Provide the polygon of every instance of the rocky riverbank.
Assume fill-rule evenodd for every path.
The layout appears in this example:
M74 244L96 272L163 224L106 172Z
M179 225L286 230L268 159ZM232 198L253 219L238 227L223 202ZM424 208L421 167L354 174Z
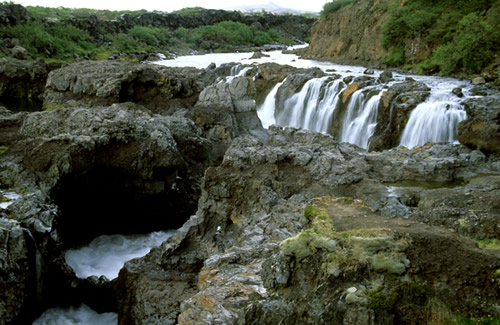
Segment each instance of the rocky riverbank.
M71 64L48 74L42 96L44 112L14 112L4 108L0 110L0 185L2 201L12 203L0 210L0 290L2 297L0 324L31 323L46 307L85 303L99 311L117 311L120 324L195 324L199 323L270 324L283 320L291 324L335 323L342 324L410 324L429 321L436 313L500 317L500 251L479 249L473 239L498 239L500 162L498 154L498 97L492 94L467 100L468 119L459 126L462 144L430 144L410 149L393 146L410 109L426 98L427 89L411 79L386 88L380 103L379 147L369 152L351 144L337 142L333 136L291 128L272 127L263 129L257 116L256 101L277 82L290 75L277 97L278 102L298 92L310 78L324 76L324 72L267 64L251 68L249 77L228 78L228 65L204 69L163 67L130 62L89 62ZM127 262L116 281L103 278L78 279L63 258L66 249L84 244L100 234L145 232L179 227L175 235L144 257ZM341 80L357 89L384 79L365 77ZM392 110L400 113L389 121L382 121ZM13 191L21 196L13 201L6 196ZM353 89L343 95L347 101Z

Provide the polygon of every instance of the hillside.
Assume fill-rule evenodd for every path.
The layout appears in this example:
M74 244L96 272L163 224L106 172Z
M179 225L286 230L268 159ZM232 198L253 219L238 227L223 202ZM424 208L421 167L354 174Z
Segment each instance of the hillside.
M462 74L471 74L487 71L489 78L498 78L498 58L500 39L500 1L496 0L464 1L406 0L336 0L325 4L321 19L312 28L310 45L303 56L310 58L333 61L341 63L385 67L389 66L403 68L419 73Z

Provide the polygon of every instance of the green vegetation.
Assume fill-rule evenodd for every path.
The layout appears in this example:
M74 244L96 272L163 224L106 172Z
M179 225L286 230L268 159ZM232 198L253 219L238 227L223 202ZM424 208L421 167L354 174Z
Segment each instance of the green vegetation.
M1 154L5 153L8 149L8 147L6 146L2 146L4 145L0 146L0 154Z
M476 242L481 249L496 250L500 250L500 240L496 239L488 239L484 240L476 240Z
M359 1L357 0L334 0L332 1L324 4L323 9L320 14L322 18L326 17L329 13L335 12L342 8L355 3Z
M94 51L96 47L89 34L75 27L56 23L47 26L35 21L20 25L3 27L0 31L0 38L17 38L23 46L32 54L38 57L43 56L62 59L76 55L86 55Z
M430 300L426 306L427 317L429 320L428 324L443 325L500 325L500 318L491 315L487 315L482 317L466 316L457 314L452 311L447 305L439 301L435 300Z
M200 27L190 30L181 26L175 31L175 35L181 40L187 43L200 48L208 50L213 49L231 50L236 46L260 46L266 44L277 42L285 44L292 44L293 40L283 39L276 31L271 29L266 32L260 31L239 22L228 21L224 21L214 25Z
M406 0L402 6L400 1L392 1L388 7L390 18L384 25L382 46L389 51L383 63L394 66L401 66L407 64L418 66L423 72L437 70L442 74L448 74L460 72L473 73L479 72L483 68L492 60L495 51L498 51L500 36L500 0L479 0L475 1L463 0L444 0L440 1L428 0ZM431 53L424 57L416 57L410 63L405 55L405 45L416 41L421 42L420 47L425 48L436 49Z
M124 14L136 16L146 13L146 10L134 11L118 11L83 9L53 8L37 7L26 7L33 20L25 24L13 26L6 26L0 29L0 38L15 38L19 40L21 46L27 49L33 59L41 57L57 61L72 61L79 58L96 59L106 59L111 56L120 57L120 59L137 60L138 56L148 53L162 53L167 54L172 51L187 53L190 49L221 52L232 51L236 48L249 48L273 43L294 44L293 40L284 38L275 30L262 31L238 22L226 21L214 25L191 29L181 27L174 31L164 28L136 25L126 31L118 33L101 26L97 32L90 30L93 34L74 26L85 26L85 24L69 24L68 19L72 18L73 22L84 21L91 15L95 15L98 21L117 19ZM187 16L198 15L204 9L200 7L177 10L178 15ZM11 55L8 51L3 56ZM1 5L9 5L4 1Z

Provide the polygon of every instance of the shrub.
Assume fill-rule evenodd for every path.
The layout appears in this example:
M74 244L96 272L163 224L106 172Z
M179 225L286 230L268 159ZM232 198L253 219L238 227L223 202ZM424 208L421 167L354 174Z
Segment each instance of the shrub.
M454 36L452 41L437 48L433 55L433 62L439 66L441 74L449 74L460 68L464 69L468 72L472 73L477 72L489 62L493 56L494 37L493 28L487 22L483 20L475 13L470 13L460 20L457 31Z
M324 4L323 9L319 15L323 18L327 16L329 14L337 11L343 7L350 5L357 2L359 0L335 0Z
M75 54L84 55L88 54L95 49L95 45L92 43L92 39L88 33L75 27L57 23L47 26L37 22L29 22L23 25L9 26L4 27L0 33L0 37L18 38L22 46L26 48L30 53L36 56L48 56L58 58Z
M154 32L151 28L146 27L142 26L134 26L134 27L128 30L128 34L136 40L140 42L144 43L150 46L156 46L158 42Z
M131 37L125 34L121 33L112 37L113 45L116 50L121 53L135 53L139 52L141 48L140 47L139 43Z

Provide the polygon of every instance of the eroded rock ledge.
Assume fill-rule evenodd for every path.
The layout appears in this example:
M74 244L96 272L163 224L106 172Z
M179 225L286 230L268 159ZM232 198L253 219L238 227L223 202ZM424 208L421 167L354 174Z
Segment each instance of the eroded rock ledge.
M460 146L446 145L431 145L411 150L400 148L380 153L367 153L347 144L338 144L332 137L299 130L270 127L267 146L250 136L236 139L226 154L222 165L206 171L197 213L184 227L182 232L144 258L128 262L120 274L118 289L120 324L137 324L146 320L154 324L165 323L193 324L202 323L254 324L269 323L282 319L295 323L336 322L340 324L369 324L373 321L386 324L409 323L412 316L425 318L425 312L434 299L444 302L456 312L489 313L498 314L500 299L498 294L497 271L500 266L500 252L479 250L472 241L458 236L456 232L472 235L482 234L489 237L500 235L465 229L453 209L453 202L442 201L441 217L452 220L453 232L419 222L418 213L428 215L433 206L409 200L404 196L392 196L384 182L415 181L421 193L432 193L423 184L432 183L443 191L457 179L468 179L487 173L499 175L498 161ZM495 178L483 178L483 185L458 185L449 191L461 189L463 200L469 195L498 195ZM357 261L345 265L332 254L341 253L349 260L355 236L361 241L381 241L380 245L371 248ZM491 231L488 220L499 220L497 203L483 205L482 217L475 221ZM326 195L333 195L321 209L326 209L326 213L313 215L303 211L312 199ZM169 290L181 286L188 289L181 297L174 297ZM357 287L358 293L346 300L349 287ZM292 236L297 243L289 248L283 246ZM327 222L314 230L314 218ZM397 295L398 302L391 301L391 295ZM475 292L464 299L465 292ZM164 290L156 290L160 282ZM355 197L339 200L334 197ZM304 233L304 238L293 237Z

